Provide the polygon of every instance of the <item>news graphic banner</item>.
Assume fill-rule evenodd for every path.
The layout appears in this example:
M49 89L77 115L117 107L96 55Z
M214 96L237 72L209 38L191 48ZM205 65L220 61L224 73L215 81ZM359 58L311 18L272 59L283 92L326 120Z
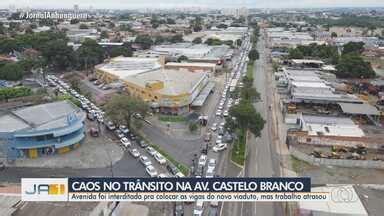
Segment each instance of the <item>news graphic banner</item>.
M325 201L329 200L329 192L311 192L311 183L310 178L22 178L22 201L87 201L91 202L98 201L185 201L190 202L198 200L209 201L314 201Z

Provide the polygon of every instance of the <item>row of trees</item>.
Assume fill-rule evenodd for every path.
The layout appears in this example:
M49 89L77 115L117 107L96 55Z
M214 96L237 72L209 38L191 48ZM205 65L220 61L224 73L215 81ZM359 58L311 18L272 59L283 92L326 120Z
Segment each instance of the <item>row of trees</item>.
M341 55L336 46L311 44L307 46L299 46L294 49L290 49L289 52L288 58L293 59L300 59L307 58L322 59L327 63L336 65L337 70L335 73L338 77L343 78L371 78L375 76L375 73L371 66L370 62L365 61L361 55L364 50L364 42L349 42L342 47Z
M10 87L6 88L0 88L0 100L6 100L14 98L27 96L32 95L32 92L30 88L24 87Z
M290 49L289 52L289 56L287 56L291 59L302 59L306 57L314 58L318 58L323 60L328 63L333 64L337 64L339 56L338 50L336 46L326 45L318 45L314 43L307 46L301 45L298 46L294 49Z
M0 37L0 54L8 54L16 51L17 52L24 53L21 57L20 61L16 63L7 63L0 66L0 79L11 80L17 80L23 77L21 76L35 68L43 67L48 67L54 70L64 70L72 68L84 69L88 69L101 62L107 57L113 57L121 55L126 56L132 56L132 48L130 43L124 43L123 46L115 47L109 49L105 49L98 44L95 40L87 39L82 43L78 50L74 51L71 47L67 45L68 39L64 33L59 31L50 31L46 32L19 35L12 38L8 37ZM24 52L30 48L37 51L31 55L25 54Z

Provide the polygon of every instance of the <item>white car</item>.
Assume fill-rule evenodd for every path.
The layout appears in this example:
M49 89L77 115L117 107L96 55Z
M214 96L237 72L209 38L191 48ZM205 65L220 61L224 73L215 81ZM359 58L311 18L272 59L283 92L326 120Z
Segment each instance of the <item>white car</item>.
M164 173L161 173L157 176L160 178L169 178L170 176Z
M146 148L146 149L148 153L152 156L153 156L158 153L157 152L154 148L153 148L149 146Z
M217 129L217 123L213 123L210 129L213 131L216 131Z
M148 165L147 167L146 165L146 169L145 167L147 173L151 176L149 177L156 177L158 174L156 170L152 165Z
M166 160L164 156L157 152L158 153L154 154L154 158L157 159L155 160L161 164L165 164L166 162Z
M226 117L230 114L229 113L228 111L224 111L223 114L224 117Z
M227 144L225 143L219 143L217 144L212 148L214 152L217 152L225 150L227 148Z
M135 158L139 157L140 156L140 152L135 148L134 148L129 151L131 155Z
M208 178L213 178L214 176L214 170L207 170L206 175L205 177Z
M146 166L152 165L152 163L147 156L141 155L139 159L142 164Z
M217 110L216 115L217 116L221 116L222 114L221 110Z
M202 154L199 159L198 164L199 165L204 167L206 165L207 159L207 155L203 154Z
M197 199L196 204L193 211L193 215L195 216L199 216L203 215L204 208L203 206L204 202L202 200L198 200Z
M217 161L213 158L212 158L208 160L208 163L207 172L215 170L216 162Z
M175 176L181 178L186 176L182 173L180 171L179 173L178 171L175 175Z
M127 139L129 138L124 137L120 139L120 141L124 146L125 147L127 148L131 146L131 142Z

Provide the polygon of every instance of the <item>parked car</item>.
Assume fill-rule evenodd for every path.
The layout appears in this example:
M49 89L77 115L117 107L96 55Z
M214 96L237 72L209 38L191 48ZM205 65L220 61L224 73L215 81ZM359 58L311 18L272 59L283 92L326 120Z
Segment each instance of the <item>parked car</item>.
M139 147L145 148L149 146L144 140L138 140L137 143L141 146Z
M226 149L227 149L227 144L225 143L221 143L217 144L212 148L214 152L217 152L222 151Z
M214 158L210 158L208 161L208 163L207 172L211 170L213 170L211 171L215 170L216 164L216 160Z
M142 164L146 166L153 164L152 163L148 157L143 155L141 155L139 159Z
M123 145L123 146L127 148L131 146L131 142L127 139L129 138L124 137L120 139L120 141Z
M171 163L168 163L166 167L169 172L173 175L175 175L179 172L178 168Z
M136 158L140 157L140 152L135 148L133 148L129 150L130 154L135 158Z
M175 202L174 207L174 216L184 216L184 206L182 202Z
M213 123L210 129L213 131L216 131L217 129L217 123Z
M195 216L199 216L203 215L204 207L203 208L204 202L201 200L197 200L195 206L193 210L193 215Z
M148 153L152 156L153 156L158 153L155 149L149 146L146 148L146 149Z
M151 176L149 177L156 177L158 175L157 171L152 165L148 165L147 167L146 165L146 169L145 167L147 173Z
M208 133L205 134L204 139L205 142L209 142L211 140L212 134L208 132Z
M165 157L158 152L155 154L154 153L154 157L156 160L157 161L161 164L165 164L166 162L166 161Z
M207 155L203 154L202 154L199 159L198 161L198 165L203 166L203 168L206 164L207 160Z

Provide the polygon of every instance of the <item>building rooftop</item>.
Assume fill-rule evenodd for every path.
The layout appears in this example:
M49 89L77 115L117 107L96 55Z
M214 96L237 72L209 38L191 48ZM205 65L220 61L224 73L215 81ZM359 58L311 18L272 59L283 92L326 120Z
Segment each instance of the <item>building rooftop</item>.
M111 59L108 63L102 64L96 66L96 69L98 69L116 76L122 79L126 78L128 76L134 75L152 70L158 69L162 66L161 65L158 58L149 58L129 57L118 57Z
M365 136L364 131L349 118L343 118L323 116L313 116L303 115L301 120L305 123L305 127L303 127L303 130L308 132L309 135L316 135L333 136L356 137L361 137Z
M338 103L344 113L348 114L352 114L371 115L380 115L380 113L377 109L377 108L369 104L365 103L360 104L342 103Z
M80 109L68 101L59 101L51 103L32 106L20 109L14 111L4 112L0 116L0 132L13 132L23 130L41 130L53 128L57 128L64 127L68 125L68 115L73 113L77 116L83 116L84 114Z
M140 73L133 75L124 77L124 80L128 81L141 87L145 88L148 83L159 82L163 82L164 87L158 90L153 90L159 94L170 95L179 95L185 93L191 93L195 86L203 79L208 76L208 72L196 73L192 73L185 69L176 70L174 69L159 69L157 70L149 71L145 73Z
M197 62L169 62L165 65L168 66L183 66L187 67L191 66L192 68L193 66L200 67L212 67L212 68L216 67L216 64L211 63Z

